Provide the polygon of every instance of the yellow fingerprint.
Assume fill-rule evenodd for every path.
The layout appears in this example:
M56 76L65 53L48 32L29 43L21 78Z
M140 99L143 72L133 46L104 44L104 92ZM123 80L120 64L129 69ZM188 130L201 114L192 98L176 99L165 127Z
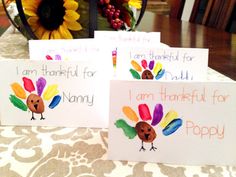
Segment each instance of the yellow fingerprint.
M131 63L133 67L136 71L141 72L142 70L141 66L136 62L137 61L132 60Z
M160 123L160 125L163 129L164 128L173 120L178 117L178 113L176 111L172 110L170 110L165 116Z
M59 85L54 84L55 85L49 85L45 91L43 95L43 99L48 101L49 100L60 92L57 90L58 86Z
M162 68L162 64L158 62L158 64L157 62L153 70L154 74L157 75L158 73Z
M138 121L138 117L134 110L128 106L124 106L122 110L123 110L123 112L126 116L128 118L133 121L137 122Z
M17 83L13 83L12 85L11 83L11 87L16 96L22 99L26 99L26 92L25 91L21 85Z

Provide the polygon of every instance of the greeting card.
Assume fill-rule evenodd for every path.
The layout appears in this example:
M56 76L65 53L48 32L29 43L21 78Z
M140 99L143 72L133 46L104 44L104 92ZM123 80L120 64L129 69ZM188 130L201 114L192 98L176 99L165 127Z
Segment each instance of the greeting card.
M64 62L60 61L56 62L46 61L18 60L0 60L1 69L0 71L1 79L0 89L1 105L1 123L4 125L18 125L41 126L93 127L108 128L109 85L109 81L112 73L111 60L103 58L99 60L91 62L89 60L79 61L70 61Z
M101 46L101 41L100 41L93 39L74 39L72 40L30 40L29 43L29 49L30 59L33 60L46 60L61 61L76 60L74 61L83 60L98 60L100 56L104 57L107 57L108 52L111 59L111 53L112 49L109 45L105 43Z
M199 81L206 80L207 69L208 67L208 49L186 48L175 48L139 47L134 47L127 46L123 47L119 47L117 55L117 62L116 75L117 79L134 79L141 80L145 79L152 80L191 81Z
M106 41L115 46L118 46L123 44L127 45L138 46L150 46L154 45L159 46L161 45L160 40L160 32L141 32L137 31L133 32L121 31L95 31L95 39L103 41Z
M206 164L221 165L236 165L236 144L234 140L234 135L236 132L236 121L235 117L236 113L235 107L236 101L236 82L170 82L140 81L124 81L112 80L110 86L110 113L108 155L108 159L119 160L153 162L192 165L202 165Z

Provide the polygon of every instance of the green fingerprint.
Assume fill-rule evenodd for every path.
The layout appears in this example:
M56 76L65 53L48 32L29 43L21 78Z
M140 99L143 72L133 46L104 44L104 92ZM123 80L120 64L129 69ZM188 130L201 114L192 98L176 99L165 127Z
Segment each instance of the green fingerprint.
M14 95L10 95L9 100L10 98L11 103L16 107L24 111L28 111L26 110L28 109L25 103Z
M120 119L116 121L115 124L117 128L121 128L126 136L130 139L133 139L137 134L137 133L134 127L132 127L129 125L128 125L126 121L122 119Z
M141 77L139 73L135 70L133 69L131 69L129 70L132 75L134 79L141 79Z

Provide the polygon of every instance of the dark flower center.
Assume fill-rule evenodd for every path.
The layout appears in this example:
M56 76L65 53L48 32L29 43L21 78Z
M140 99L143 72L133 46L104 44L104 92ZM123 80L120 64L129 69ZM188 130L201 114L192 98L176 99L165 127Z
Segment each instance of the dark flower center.
M62 26L63 20L64 22L63 18L65 14L65 10L66 10L64 6L64 1L62 0L42 0L38 7L37 12L38 17L41 24L44 28L51 31L57 29L61 24Z

